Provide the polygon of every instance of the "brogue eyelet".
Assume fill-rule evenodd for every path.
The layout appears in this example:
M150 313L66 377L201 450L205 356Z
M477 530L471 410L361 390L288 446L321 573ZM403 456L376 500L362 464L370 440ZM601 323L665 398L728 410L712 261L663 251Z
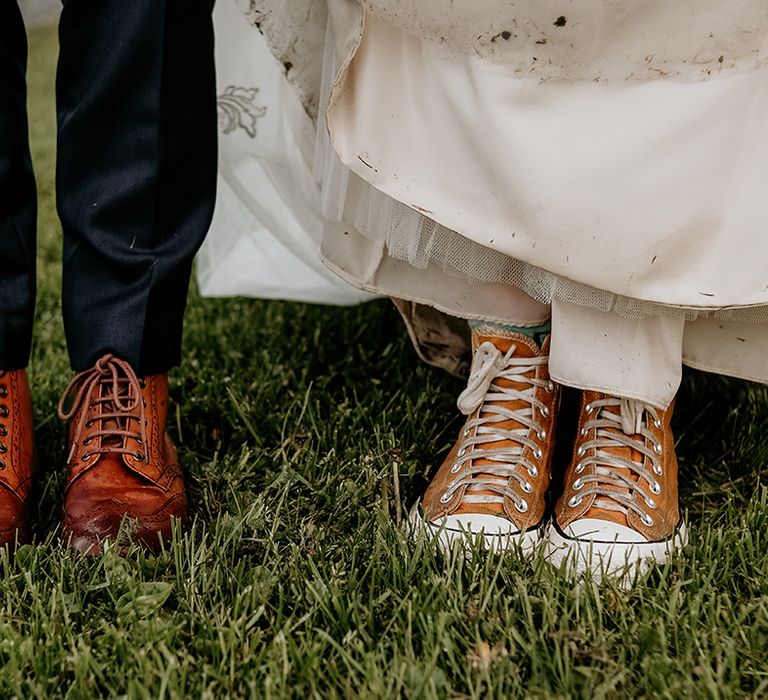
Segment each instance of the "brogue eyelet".
M524 492L528 494L532 493L533 487L529 482L525 481L523 483L521 487L523 491Z
M583 446L579 446L579 447L577 450L577 455L579 456L583 456L586 450L587 449Z
M585 437L588 433L589 432L587 428L586 427L582 427L582 428L580 431L580 435L583 437Z
M576 474L581 474L584 470L586 467L586 463L584 462L579 462L575 468L575 470L574 470Z
M534 466L532 466L527 469L529 475L533 478L537 478L539 473L537 468Z
M94 454L90 452L86 452L81 456L81 460L84 462L88 460Z
M522 499L520 503L515 503L515 508L521 513L525 513L529 510L529 506L526 500Z
M540 409L541 414L547 419L550 415L550 411L548 407L544 406Z
M655 495L659 495L661 492L661 486L658 482L655 482L651 483L650 488L651 492Z
M4 444L6 443L0 443L0 454L4 454L7 453L8 449L8 447Z
M662 428L662 423L660 420L656 419L655 418L654 423L655 428L660 429Z
M134 455L135 459L140 462L142 462L145 460L145 456L143 452L139 451L137 451Z
M461 465L457 463L453 465L450 470L450 473L454 474L458 472L460 470L461 466Z
M5 461L1 460L0 461L0 470L4 470L6 469L6 465Z
M91 443L93 438L92 437L88 437L84 439L82 444L85 446L87 446Z
M4 405L0 405L0 417L8 417L10 413L9 409L7 405L3 404Z
M470 433L471 432L470 429L464 429L463 433L463 437L467 437Z
M640 518L641 522L647 527L651 527L654 523L653 518L652 518L646 514L642 514Z
M535 458L540 460L543 456L543 452L540 448L536 448L533 452Z
M592 404L593 403L588 403L585 407L585 411L587 414L591 414L593 412L594 408Z
M7 437L8 435L8 429L5 425L0 425L0 437Z
M661 444L657 444L655 445L654 446L654 451L657 453L655 454L661 455L663 451L663 448Z
M582 497L574 496L568 501L568 506L572 508L575 508L579 506L582 501Z
M538 439L540 440L545 440L547 436L547 431L543 429L537 432Z
M660 477L664 474L660 465L654 465L653 469L654 473L655 474Z
M583 487L584 483L582 479L578 478L573 482L572 487L573 490L576 491L580 490Z

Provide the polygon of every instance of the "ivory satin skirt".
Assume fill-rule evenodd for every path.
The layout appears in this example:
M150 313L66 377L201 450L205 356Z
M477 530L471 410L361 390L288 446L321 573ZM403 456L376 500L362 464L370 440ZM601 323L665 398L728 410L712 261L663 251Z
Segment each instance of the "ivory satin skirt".
M768 377L768 197L768 69L761 65L697 79L553 80L521 75L515 64L493 62L414 35L371 13L360 23L357 43L337 39L326 59L335 82L320 106L328 102L327 125L320 123L324 209L329 218L349 225L343 231L329 226L323 246L326 263L356 286L424 303L458 316L518 324L536 323L553 308L552 376L575 387L602 389L664 407L675 396L683 364L766 383ZM349 26L336 33L350 36Z

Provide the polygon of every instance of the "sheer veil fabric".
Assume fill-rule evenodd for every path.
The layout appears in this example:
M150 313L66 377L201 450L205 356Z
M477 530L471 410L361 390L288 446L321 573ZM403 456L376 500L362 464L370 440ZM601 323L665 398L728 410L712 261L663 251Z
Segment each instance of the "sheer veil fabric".
M543 308L521 302L521 289L541 305L552 303L561 338L559 380L578 387L588 382L579 334L566 332L575 323L590 333L609 323L620 336L649 337L665 327L665 343L637 343L657 358L658 384L639 397L663 406L675 392L681 361L708 370L766 382L764 356L768 315L768 199L763 196L768 184L768 7L762 0L657 2L585 0L568 3L568 13L552 2L363 0L221 0L237 3L241 12L261 33L318 134L314 158L324 224L322 252L326 265L357 288L412 300L460 317L532 324ZM642 391L602 362L603 385L629 397ZM324 25L328 18L333 29L326 39Z

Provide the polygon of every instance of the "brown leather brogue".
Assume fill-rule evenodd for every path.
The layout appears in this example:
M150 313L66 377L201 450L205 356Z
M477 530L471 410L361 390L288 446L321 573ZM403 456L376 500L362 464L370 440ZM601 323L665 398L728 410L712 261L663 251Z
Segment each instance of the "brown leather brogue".
M626 399L586 390L582 395L578 430L571 461L565 474L563 492L558 501L547 536L548 554L553 564L560 566L567 561L577 574L588 573L594 578L610 575L627 584L637 571L645 569L652 561L661 562L688 540L678 506L678 466L670 421L674 406L662 410L636 400Z
M30 390L25 370L5 371L0 369L0 546L13 547L30 539L28 504L36 462L35 457Z
M559 388L549 379L548 360L549 336L540 347L532 338L492 327L474 329L472 336L474 354L468 386L459 398L458 406L468 417L453 448L428 487L421 502L412 510L411 521L419 530L425 530L443 549L458 541L479 538L486 547L497 551L515 547L526 553L530 553L543 535L546 509L546 495L550 485L556 415L559 403Z
M168 404L168 383L166 375L151 375L139 379L130 364L111 355L105 355L91 369L76 375L63 395L59 408L60 419L70 421L70 447L61 533L71 547L88 554L99 554L105 540L118 540L118 534L127 533L132 541L154 550L159 549L161 541L170 539L173 519L186 521L187 503L182 472L174 445L166 431ZM122 548L126 542L117 542Z

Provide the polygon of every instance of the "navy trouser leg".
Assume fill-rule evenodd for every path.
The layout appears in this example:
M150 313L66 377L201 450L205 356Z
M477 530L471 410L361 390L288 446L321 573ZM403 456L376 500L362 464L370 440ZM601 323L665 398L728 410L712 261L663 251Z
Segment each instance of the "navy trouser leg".
M26 107L26 72L27 46L25 30L16 0L0 0L0 370L20 369L28 365L31 343L35 296L36 192L29 149Z
M179 362L183 316L193 258L209 228L215 197L217 157L217 132L212 17L212 0L65 0L59 30L61 47L57 80L58 126L57 200L64 233L63 314L71 362L75 370L86 369L108 351L130 362L140 374L162 373Z

